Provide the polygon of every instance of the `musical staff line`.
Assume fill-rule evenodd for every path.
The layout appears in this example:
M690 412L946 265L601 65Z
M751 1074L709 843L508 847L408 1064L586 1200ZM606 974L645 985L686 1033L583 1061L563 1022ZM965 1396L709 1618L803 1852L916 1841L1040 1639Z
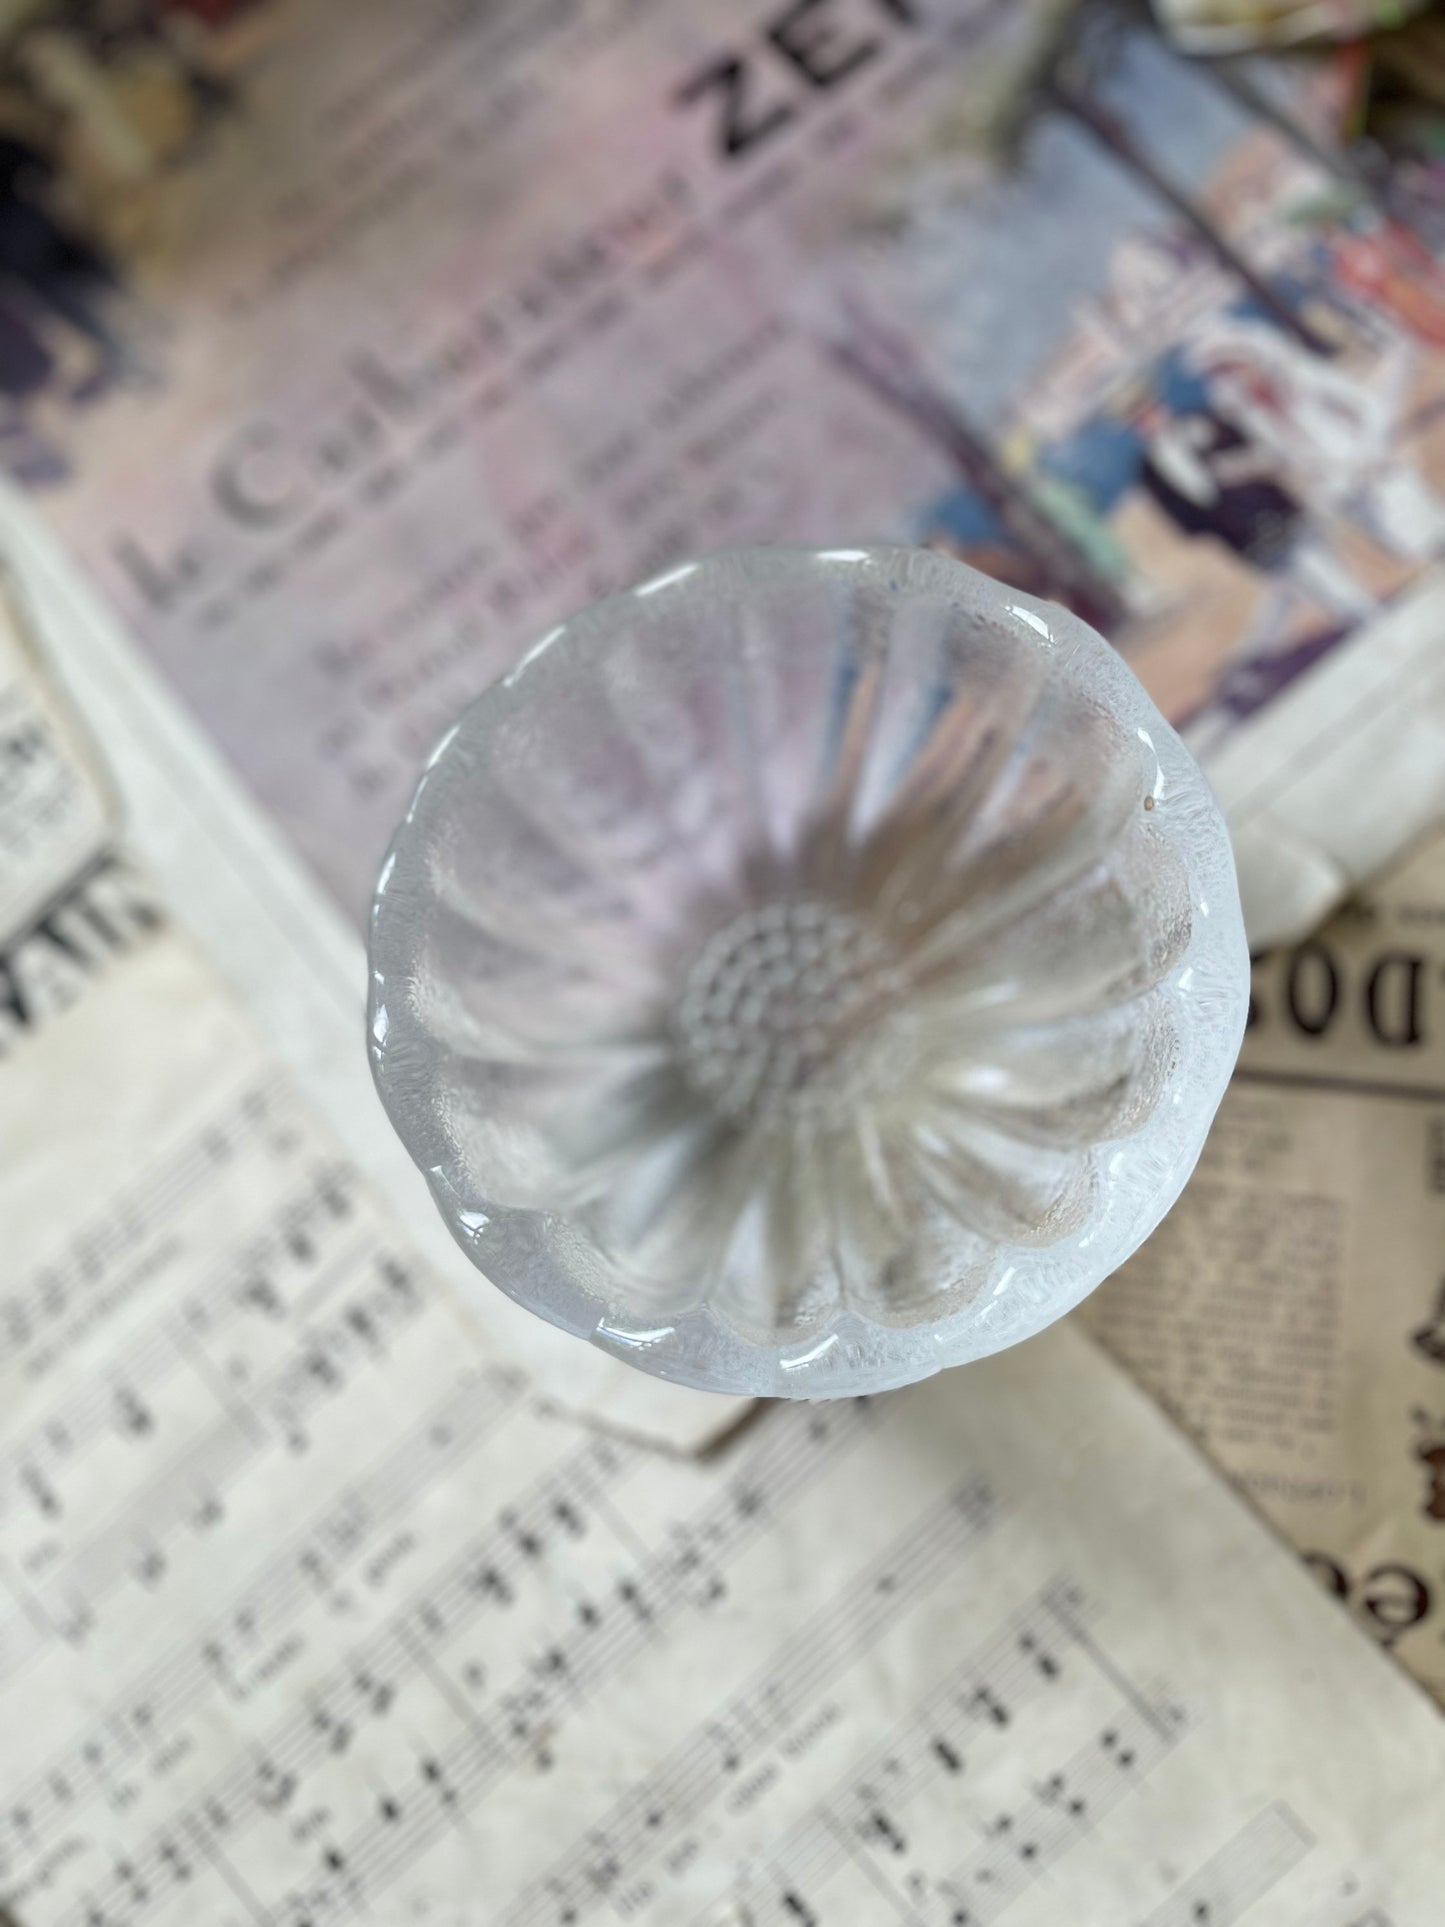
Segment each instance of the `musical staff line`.
M1075 1643L1087 1653L1100 1673L1106 1677L1144 1723L1154 1728L1159 1738L1170 1742L1175 1736L1175 1729L1165 1713L1142 1694L1134 1683L1116 1665L1108 1654L1094 1642L1086 1627L1072 1622L1067 1594L1056 1594L1050 1609Z
M799 1820L734 1893L733 1903L751 1918L814 1927L820 1918L808 1891L849 1862L868 1875L912 1927L986 1927L1105 1816L1184 1734L1183 1716L1146 1701L1085 1630L1079 1592L1066 1581L1056 1581L1020 1610L920 1701L887 1738ZM1011 1810L979 1823L980 1844L943 1878L933 1881L914 1865L906 1803L937 1780L963 1779L980 1740L1006 1732L1031 1704L1068 1677L1070 1653L1079 1656L1120 1700L1117 1712ZM886 1877L890 1862L900 1878L896 1885ZM709 1907L697 1925L717 1917Z
M573 1539L585 1533L587 1513L601 1514L604 1486L642 1461L636 1451L596 1437L561 1471L547 1474L528 1498L511 1502L495 1526L472 1542L405 1602L371 1638L349 1653L312 1693L308 1707L287 1717L198 1794L187 1812L188 1825L205 1833L211 1856L233 1853L244 1829L290 1806L310 1768L329 1753L349 1748L358 1717L390 1710L393 1678L416 1674L419 1651L437 1665L447 1646L488 1612L511 1605L537 1561L548 1529ZM585 1644L560 1672L551 1661L559 1649L554 1637L524 1666L518 1683L468 1710L462 1736L447 1753L422 1765L449 1794L433 1811L445 1826L459 1806L535 1752L538 1728L561 1722L672 1609L685 1602L698 1566L691 1545L672 1535L633 1579L619 1582L611 1598L582 1621ZM855 1405L829 1414L785 1414L766 1430L722 1495L685 1537L704 1545L711 1560L741 1550L763 1519L762 1491L774 1506L836 1460L841 1449L871 1427L867 1410ZM89 1905L106 1922L135 1919L133 1881L138 1871L151 1892L164 1892L173 1827L131 1855L125 1873ZM431 1837L426 1810L395 1802L397 1842L368 1834L367 1846L329 1852L345 1865L352 1888L366 1887L379 1853L420 1851ZM68 1927L90 1927L91 1913L78 1909Z
M723 1493L683 1530L673 1532L632 1581L620 1581L604 1606L580 1601L577 1611L587 1636L571 1655L564 1676L551 1664L555 1648L545 1645L530 1665L526 1685L498 1697L504 1715L502 1739L472 1731L419 1765L424 1797L419 1806L410 1792L391 1800L386 1830L367 1829L334 1853L352 1895L377 1893L404 1872L460 1810L466 1810L503 1776L528 1760L544 1768L549 1764L548 1741L540 1738L581 1707L604 1682L663 1632L667 1623L689 1605L705 1610L715 1597L716 1568L765 1530L771 1513L802 1490L811 1479L836 1468L843 1452L870 1434L872 1410L863 1400L822 1410L788 1409L770 1417ZM285 1902L266 1918L265 1927L314 1927L346 1897L332 1888Z
M109 1772L157 1733L172 1727L230 1671L225 1657L238 1627L245 1626L253 1637L276 1637L317 1594L318 1585L328 1574L345 1570L371 1534L404 1515L431 1486L476 1449L517 1407L525 1387L513 1374L464 1374L448 1397L368 1473L337 1494L270 1559L226 1611L130 1686L125 1694L99 1710L84 1734L70 1739L0 1811L0 1878L12 1879L47 1850L57 1832L107 1790Z
M415 1592L371 1637L352 1648L307 1692L305 1704L289 1710L191 1798L183 1814L191 1839L204 1842L212 1862L234 1861L237 1842L247 1828L288 1810L301 1795L306 1776L325 1760L349 1751L361 1719L385 1717L396 1703L398 1679L416 1676L418 1655L429 1653L464 1602L501 1609L521 1593L523 1566L535 1562L518 1542L519 1532L538 1541L547 1530L573 1538L585 1533L590 1494L600 1475L616 1476L638 1462L638 1454L594 1436L512 1503L513 1521L492 1527ZM93 1910L108 1921L123 1916L139 1882L150 1897L167 1886L167 1846L175 1831L175 1820L130 1853L123 1873L92 1901Z
M1132 1695L1124 1700L1108 1725L1077 1748L1060 1770L1034 1788L1016 1812L1001 1813L987 1828L985 1840L939 1883L948 1908L939 1927L987 1927L1132 1791L1184 1735L1183 1718L1161 1718L1155 1709L1140 1709Z
M1278 1801L1253 1818L1201 1868L1141 1923L1141 1927L1231 1927L1303 1860L1316 1844L1314 1837L1285 1803Z
M668 1831L694 1820L728 1784L741 1765L743 1747L762 1748L781 1737L834 1679L857 1661L993 1522L994 1504L988 1489L971 1482L947 1497L842 1589L841 1595L781 1646L766 1666L654 1771L634 1787L564 1855L549 1875L525 1890L502 1917L503 1927L576 1927L590 1910L607 1902L624 1875L632 1878L661 1847Z
M69 1309L72 1294L98 1279L119 1253L138 1248L148 1227L172 1220L181 1200L256 1132L284 1100L291 1109L300 1107L279 1070L270 1070L260 1079L250 1079L240 1093L229 1097L219 1109L215 1121L189 1131L179 1152L157 1160L139 1182L108 1204L95 1221L70 1235L61 1254L41 1264L21 1286L0 1298L0 1335L10 1356L19 1356Z
M150 1327L112 1358L100 1380L86 1382L69 1400L49 1410L41 1426L10 1442L0 1463L0 1519L12 1508L17 1492L36 1479L75 1468L83 1446L114 1433L116 1385L122 1385L134 1392L153 1391L185 1361L188 1348L211 1341L254 1305L257 1281L276 1269L284 1254L291 1253L300 1234L319 1213L335 1225L351 1222L357 1205L358 1179L347 1168L328 1161L318 1164L275 1213L275 1228L260 1239L249 1233L234 1253L214 1266L203 1290L190 1294L162 1324ZM289 1307L274 1296L275 1315L299 1317L322 1300L311 1296ZM324 1294L337 1283L338 1267L330 1264L314 1286ZM317 1252L308 1244L307 1254L314 1262Z
M930 1689L887 1736L791 1827L759 1868L734 1891L735 1902L757 1912L770 1897L778 1900L786 1915L800 1921L809 1910L802 1891L811 1883L827 1877L849 1857L857 1857L880 1837L894 1846L904 1837L885 1810L909 1798L931 1782L963 1775L976 1742L1007 1732L1031 1703L1067 1677L1058 1640L1057 1598L1070 1592L1067 1581L1053 1582L1008 1618L948 1675ZM1073 1624L1080 1624L1077 1594L1071 1623L1063 1627L1065 1643L1074 1644ZM698 1927L714 1916L711 1907L699 1919Z
M304 1425L320 1408L341 1395L359 1369L385 1355L386 1345L401 1329L422 1315L428 1301L409 1273L400 1270L386 1275L379 1286L363 1288L321 1327L299 1333L292 1353L246 1399L253 1423L242 1423L231 1406L223 1407L215 1421L142 1486L132 1490L110 1516L47 1572L43 1587L32 1588L39 1602L62 1601L60 1611L46 1610L57 1635L77 1642L86 1636L98 1607L127 1577L153 1587L164 1577L168 1563L165 1548L188 1522L215 1520L222 1496L259 1454L289 1442L295 1450L305 1446ZM359 1329L355 1315L360 1310L365 1322Z

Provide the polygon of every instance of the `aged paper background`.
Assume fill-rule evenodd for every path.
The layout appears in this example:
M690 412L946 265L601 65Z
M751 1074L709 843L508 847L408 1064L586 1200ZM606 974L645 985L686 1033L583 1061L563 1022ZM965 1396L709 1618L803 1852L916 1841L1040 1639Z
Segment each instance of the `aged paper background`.
M1318 1574L1437 1696L1445 1699L1445 841L1434 841L1364 892L1350 909L1302 947L1256 965L1254 1018L1241 1061L1198 1170L1174 1212L1140 1254L1082 1308L1080 1316L1308 1558Z
M1443 594L1432 564L1445 538L1445 299L1438 270L1352 166L1260 109L1236 74L1173 54L1139 14L1096 0L758 0L528 0L501 13L442 0L213 0L186 36L93 34L40 8L4 45L0 93L16 220L60 273L16 256L0 320L0 456L354 921L421 760L454 713L571 608L705 548L750 541L928 540L1083 613L1106 629L1211 762L1247 729L1244 771L1220 768L1221 795L1240 823L1249 910L1260 942L1325 913L1377 857L1445 808L1435 770L1443 707L1432 656ZM1380 808L1333 806L1363 742L1416 743L1418 780ZM1307 809L1294 794L1301 754L1318 777ZM1067 14L1065 56L1039 65Z

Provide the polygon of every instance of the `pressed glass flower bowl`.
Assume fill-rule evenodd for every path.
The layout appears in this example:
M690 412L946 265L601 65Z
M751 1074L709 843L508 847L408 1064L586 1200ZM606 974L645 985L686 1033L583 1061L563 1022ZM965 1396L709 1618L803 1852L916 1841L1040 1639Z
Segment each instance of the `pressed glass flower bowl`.
M552 633L469 708L435 751L384 865L372 917L370 1051L381 1098L459 1242L494 1283L547 1319L663 1377L725 1392L817 1396L880 1390L1008 1346L1058 1319L1131 1254L1173 1202L1194 1164L1243 1034L1249 970L1227 831L1200 772L1115 651L1081 622L932 552L758 550L713 556L594 606Z

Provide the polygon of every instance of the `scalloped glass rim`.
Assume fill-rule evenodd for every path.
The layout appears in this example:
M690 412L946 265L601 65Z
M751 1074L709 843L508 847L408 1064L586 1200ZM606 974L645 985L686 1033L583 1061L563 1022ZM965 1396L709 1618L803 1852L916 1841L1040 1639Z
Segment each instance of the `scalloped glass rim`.
M1227 830L1202 772L1117 652L1071 613L1001 586L961 563L929 550L760 548L715 554L586 608L526 651L513 671L478 697L435 748L383 866L371 918L368 1052L381 1102L429 1186L451 1232L476 1267L509 1296L548 1321L647 1372L680 1384L723 1393L814 1398L879 1392L982 1357L1032 1336L1078 1304L1133 1253L1171 1208L1192 1171L1237 1057L1248 1005L1248 957ZM961 618L1010 619L1019 646L1045 655L1047 676L1066 678L1140 740L1157 763L1152 822L1184 860L1192 914L1189 943L1160 987L1168 992L1177 1045L1174 1067L1144 1134L1148 1182L1132 1173L1139 1137L1104 1144L1097 1205L1080 1229L1052 1245L1001 1248L996 1273L972 1302L935 1322L886 1327L845 1308L796 1344L771 1347L749 1342L705 1306L656 1323L608 1310L604 1262L581 1229L558 1213L500 1208L481 1194L439 1121L426 1083L433 1043L422 1037L408 999L388 999L388 988L415 973L417 906L427 898L410 869L417 822L435 807L433 778L455 744L498 706L528 703L530 673L545 654L550 675L625 636L641 596L653 614L711 597L734 606L755 590L819 571L873 595L937 597Z

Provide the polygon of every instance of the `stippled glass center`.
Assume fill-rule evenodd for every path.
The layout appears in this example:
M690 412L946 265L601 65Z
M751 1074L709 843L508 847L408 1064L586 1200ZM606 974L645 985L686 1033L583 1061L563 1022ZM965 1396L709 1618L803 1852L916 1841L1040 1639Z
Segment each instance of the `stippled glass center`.
M689 1084L727 1119L738 1124L835 1114L838 1106L876 1094L885 1073L886 1051L878 1030L900 995L901 977L888 943L850 910L808 898L770 902L731 921L708 942L687 977L676 1020L683 1072Z

